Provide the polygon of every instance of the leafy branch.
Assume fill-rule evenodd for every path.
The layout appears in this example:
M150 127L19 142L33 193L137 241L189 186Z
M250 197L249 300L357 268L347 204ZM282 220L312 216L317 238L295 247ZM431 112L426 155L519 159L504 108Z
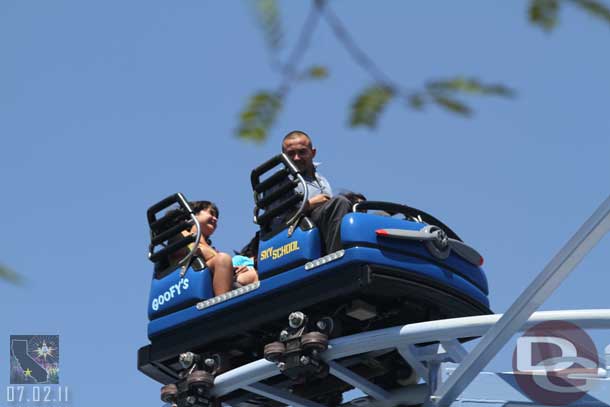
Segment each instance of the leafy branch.
M320 17L318 2L313 2L308 15L302 27L297 41L286 62L282 64L277 56L277 42L271 34L279 31L277 19L278 14L276 0L257 0L259 13L264 17L258 17L264 26L265 37L269 46L274 51L275 59L274 67L280 72L281 78L280 84L276 90L260 90L250 97L245 107L240 114L240 124L237 130L238 137L257 142L262 142L267 138L269 130L273 125L279 112L293 85L297 81L308 79L322 79L328 77L328 69L322 66L313 66L302 72L298 72L298 67L304 55L309 47Z
M457 97L468 94L484 96L493 96L510 97L514 96L514 91L504 85L496 84L488 85L482 83L476 79L470 79L462 77L433 81L427 83L422 90L403 90L396 87L381 84L369 86L357 95L350 111L350 123L351 127L362 126L376 128L379 116L389 103L398 96L406 100L407 106L414 110L422 110L428 104L435 104L453 113L464 116L472 115L472 109Z
M238 130L239 137L257 142L261 142L266 139L268 130L273 124L282 105L283 97L279 94L266 91L260 91L251 97L245 109L241 114L240 126Z
M531 0L528 10L528 16L531 23L549 32L555 28L558 22L560 9L563 4L570 4L588 13L592 16L605 22L610 24L610 8L601 2L594 0Z
M265 40L274 56L272 66L280 74L280 81L276 90L260 90L250 97L240 116L240 124L237 130L238 137L258 142L266 140L293 86L297 83L328 78L329 72L325 66L315 65L305 69L299 68L321 17L327 23L336 40L345 50L352 61L369 75L371 82L354 97L349 109L349 126L375 128L379 119L389 104L396 100L404 100L407 107L419 112L429 105L435 105L451 113L466 117L472 116L473 110L462 98L469 96L490 96L508 98L513 97L515 92L505 85L484 83L478 79L459 76L429 81L419 88L407 88L392 78L377 65L374 59L359 46L340 19L329 6L327 0L312 0L309 13L303 24L300 34L285 63L280 62L278 53L283 37L277 0L256 0L257 18L261 25ZM610 9L598 0L530 0L528 10L529 22L550 32L557 25L560 8L567 3L582 9L597 18L610 23Z
M271 63L272 67L277 67L280 65L278 57L278 50L282 47L283 37L283 31L281 25L281 20L278 6L275 0L259 0L255 2L255 14L260 27L263 32L263 35L271 54Z
M0 266L0 279L2 279L15 284L19 284L23 282L23 280L21 276L12 270L5 266L1 265Z
M324 11L324 16L338 41L342 44L354 62L362 68L377 84L369 86L357 96L351 106L349 123L351 127L363 126L371 128L376 127L378 119L388 103L397 97L405 99L408 106L415 110L422 110L426 104L433 103L453 113L469 117L473 110L463 102L455 98L459 94L491 95L506 97L511 97L515 93L504 85L486 85L475 79L466 79L462 77L457 77L452 79L429 82L422 90L417 90L406 88L400 85L386 74L363 49L359 47L337 15L327 6Z

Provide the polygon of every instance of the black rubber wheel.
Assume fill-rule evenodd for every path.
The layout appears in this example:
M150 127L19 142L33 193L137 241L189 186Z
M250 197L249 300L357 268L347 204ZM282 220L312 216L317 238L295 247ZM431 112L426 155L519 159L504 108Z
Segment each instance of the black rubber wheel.
M187 386L189 389L201 387L208 389L212 387L214 383L214 379L213 375L203 370L196 370L189 374L186 380Z
M284 343L276 341L277 342L272 342L264 346L264 358L269 361L274 363L278 361L285 352L286 348Z
M174 384L167 384L169 385L164 385L161 389L161 393L160 397L163 402L166 403L170 403L176 400L176 399L178 392L177 386Z
M303 350L307 352L315 351L320 352L325 351L328 347L328 336L320 332L310 332L305 334L301 338L301 345Z

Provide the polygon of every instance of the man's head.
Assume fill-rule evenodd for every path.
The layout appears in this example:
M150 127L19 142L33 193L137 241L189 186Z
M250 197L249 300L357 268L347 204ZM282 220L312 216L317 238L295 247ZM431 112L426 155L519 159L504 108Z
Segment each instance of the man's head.
M313 159L316 154L316 150L312 144L311 138L303 131L296 130L288 133L284 138L282 142L282 152L284 153L294 162L298 169L306 175L313 175L314 169Z

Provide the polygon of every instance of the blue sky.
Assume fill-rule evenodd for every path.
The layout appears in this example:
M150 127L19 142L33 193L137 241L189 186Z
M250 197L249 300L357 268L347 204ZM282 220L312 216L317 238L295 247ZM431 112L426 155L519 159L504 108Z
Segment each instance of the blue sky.
M560 27L549 35L526 23L526 1L418 2L332 2L333 7L359 43L391 77L405 86L419 87L428 79L464 75L512 86L519 96L513 100L467 98L477 113L468 120L431 107L420 113L409 111L400 100L389 106L375 131L346 128L348 107L355 94L371 83L369 77L353 64L323 23L316 33L303 65L324 64L331 70L329 79L300 85L292 91L267 143L257 145L234 138L238 114L252 92L275 87L278 79L270 68L264 42L247 2L158 1L106 2L53 1L33 2L6 0L0 4L0 168L0 260L24 276L27 284L20 287L1 282L0 334L8 334L60 333L62 350L61 381L73 389L74 403L97 407L117 401L103 389L120 385L122 402L156 406L159 386L136 370L136 349L146 343L146 306L152 265L146 260L148 232L144 214L147 206L178 190L191 199L212 199L221 207L220 227L212 240L223 251L242 246L254 232L249 171L278 151L282 135L295 127L311 133L323 172L335 187L363 191L370 199L400 202L426 210L444 221L485 256L493 309L502 313L608 194L610 167L610 86L609 27L572 8L562 10ZM545 305L543 309L607 308L610 239L602 241ZM308 7L307 1L281 7L287 43L293 44ZM495 364L502 371L510 367L508 356ZM8 367L0 373L0 384L8 384ZM607 332L598 338L603 345L610 343Z

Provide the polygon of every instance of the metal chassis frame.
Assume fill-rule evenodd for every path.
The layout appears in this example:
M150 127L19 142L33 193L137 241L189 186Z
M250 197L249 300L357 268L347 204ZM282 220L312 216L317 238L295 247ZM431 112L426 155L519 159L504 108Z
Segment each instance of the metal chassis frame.
M574 323L585 329L610 329L610 309L534 312L554 291L585 256L610 229L610 197L608 197L523 292L504 315L487 315L425 322L357 334L332 340L329 348L321 357L329 364L330 374L359 389L372 398L386 405L403 404L422 404L443 407L449 406L510 338L514 334L543 321L558 320ZM414 369L418 375L426 380L426 384L408 386L396 391L387 391L358 375L342 365L337 360L346 357L386 349L395 349ZM276 365L261 359L218 376L211 394L219 398L241 388L279 402L297 407L322 407L317 403L297 396L282 389L275 388L260 382L268 378L281 374ZM440 383L439 367L442 362L459 363L458 369L444 383ZM459 342L459 338L469 338L484 336L471 353L467 352ZM414 346L432 342L432 346Z
M501 318L502 314L496 314L416 323L338 338L330 341L329 349L321 355L329 365L331 374L361 390L372 398L390 405L397 404L421 404L428 400L434 383L431 381L430 366L437 366L443 362L460 362L467 353L459 341L460 338L470 338L485 335ZM423 376L427 383L409 386L396 391L387 391L354 373L342 365L338 359L384 349L397 349L406 360L414 366L417 373ZM279 402L297 407L322 407L317 403L297 396L282 389L277 389L261 382L273 376L282 375L276 365L263 359L256 361L229 371L218 376L211 391L212 396L220 397L240 389L249 391ZM593 309L587 310L543 311L534 313L518 331L523 331L536 324L546 321L564 321L573 323L584 329L610 329L610 309ZM432 372L434 379L438 378L437 372ZM432 343L424 347L414 345ZM231 405L231 399L222 402Z

